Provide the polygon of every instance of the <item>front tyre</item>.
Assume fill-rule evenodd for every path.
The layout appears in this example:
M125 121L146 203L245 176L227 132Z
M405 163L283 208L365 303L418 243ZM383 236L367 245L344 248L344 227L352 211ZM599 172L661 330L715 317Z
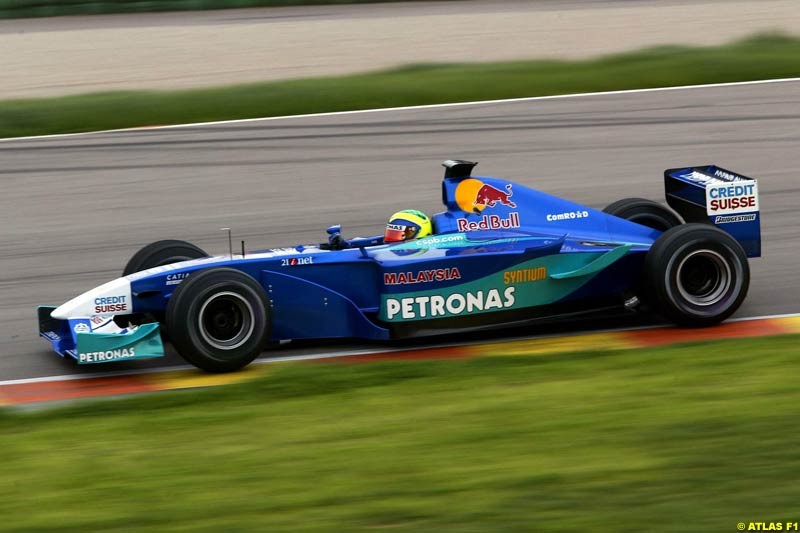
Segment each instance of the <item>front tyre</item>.
M125 276L155 267L162 266L188 260L208 257L207 253L200 248L188 242L179 240L161 240L149 244L143 247L134 254L123 269L122 275ZM145 314L129 315L122 315L115 317L115 321L120 327L125 327L131 324L137 325L142 323L155 321L164 324L164 317L163 312ZM169 340L168 328L162 327L161 332L163 340Z
M151 268L193 259L208 257L208 254L200 248L188 242L179 240L163 240L154 242L143 247L135 254L130 259L123 270L123 276L142 271Z
M727 233L713 226L693 223L672 228L663 233L652 246L645 259L644 273L650 303L667 318L677 324L690 327L699 327L713 325L726 319L738 309L747 294L750 278L749 267L746 255L740 244Z
M167 305L166 320L172 342L179 354L190 363L204 370L217 373L234 371L243 368L260 355L270 336L269 300L260 284L250 276L232 268L214 268L194 273L180 284L173 293Z

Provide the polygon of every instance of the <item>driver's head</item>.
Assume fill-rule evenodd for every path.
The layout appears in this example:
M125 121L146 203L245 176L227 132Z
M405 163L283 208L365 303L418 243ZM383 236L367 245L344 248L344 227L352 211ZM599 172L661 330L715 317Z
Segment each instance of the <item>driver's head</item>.
M433 233L432 225L430 220L425 214L420 211L414 210L403 210L394 214L389 218L384 237L384 242L397 242L429 236Z

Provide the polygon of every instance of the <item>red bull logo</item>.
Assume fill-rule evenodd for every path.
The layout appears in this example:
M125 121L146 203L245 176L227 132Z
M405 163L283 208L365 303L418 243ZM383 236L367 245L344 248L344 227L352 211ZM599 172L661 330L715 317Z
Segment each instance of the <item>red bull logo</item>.
M497 215L483 215L479 220L469 220L462 218L457 219L457 228L459 232L474 231L497 230L516 228L520 228L519 213L513 212L506 218L502 218Z
M507 184L504 190L494 187L474 178L469 178L460 182L457 187L455 193L455 200L460 209L467 212L481 213L486 207L493 208L498 204L504 205L511 208L516 208L516 204L510 199L513 194L512 189L512 184Z
M506 185L506 193L496 188L486 184L484 184L479 190L476 199L473 203L474 206L483 205L487 207L494 207L497 202L498 202L509 207L515 208L516 204L508 199L512 196L511 184Z

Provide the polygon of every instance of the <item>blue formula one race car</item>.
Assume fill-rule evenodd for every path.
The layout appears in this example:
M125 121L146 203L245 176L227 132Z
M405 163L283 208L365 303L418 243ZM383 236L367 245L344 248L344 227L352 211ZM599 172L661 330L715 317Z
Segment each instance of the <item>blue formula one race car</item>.
M56 307L39 307L39 334L51 342L55 352L86 364L163 356L162 328L182 358L209 372L233 371L248 365L270 344L297 339L354 338L385 340L521 324L527 321L573 317L579 314L625 307L655 312L682 326L708 326L728 318L743 302L749 287L748 257L760 257L760 225L756 180L712 165L665 170L666 198L673 210L652 201L634 198L617 201L601 211L497 178L471 176L475 162L447 161L441 196L446 210L430 218L433 235L391 243L384 237L344 239L338 226L328 227L328 243L211 257L190 242L163 240L144 247L130 259L121 276ZM390 225L386 230L403 232L403 226Z

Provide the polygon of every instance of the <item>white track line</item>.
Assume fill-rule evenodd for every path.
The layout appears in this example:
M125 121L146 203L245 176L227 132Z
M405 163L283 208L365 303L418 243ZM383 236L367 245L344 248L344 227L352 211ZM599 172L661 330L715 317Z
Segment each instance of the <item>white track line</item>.
M619 332L655 329L669 326L664 324L660 325L586 331L578 331L562 334L543 335L530 337L514 337L485 341L477 341L460 343L434 344L428 346L412 348L404 347L321 353L258 359L251 364L263 364L324 359L365 355L381 354L419 350L449 348L476 345L489 345L502 344L524 340L531 340ZM176 365L176 366L96 373L60 375L0 381L0 386L76 380L82 379L116 377L171 372L169 371L196 370L195 366L187 365ZM791 313L750 317L745 317L728 320L724 323L734 323L746 321L800 317L800 313Z
M168 367L149 368L129 370L54 376L46 376L34 378L27 378L12 380L0 381L0 386L74 380L81 379L117 377L125 376L164 373L173 371L192 370L199 370L191 365L176 365ZM362 350L278 357L257 359L250 364L263 364L342 357L394 352L408 350L397 348L376 349L372 350Z
M751 85L799 82L800 78L782 78L775 79L668 87L662 87L613 91L578 93L505 99L436 104L370 109L280 116L181 124L138 127L75 133L20 137L0 138L0 142L24 141L28 140L65 138L112 133L133 133L141 131L153 131L215 125L228 125L264 121L270 121L350 115L360 114L445 108L510 103L518 103L558 99L598 96L617 95L684 90L746 86Z

